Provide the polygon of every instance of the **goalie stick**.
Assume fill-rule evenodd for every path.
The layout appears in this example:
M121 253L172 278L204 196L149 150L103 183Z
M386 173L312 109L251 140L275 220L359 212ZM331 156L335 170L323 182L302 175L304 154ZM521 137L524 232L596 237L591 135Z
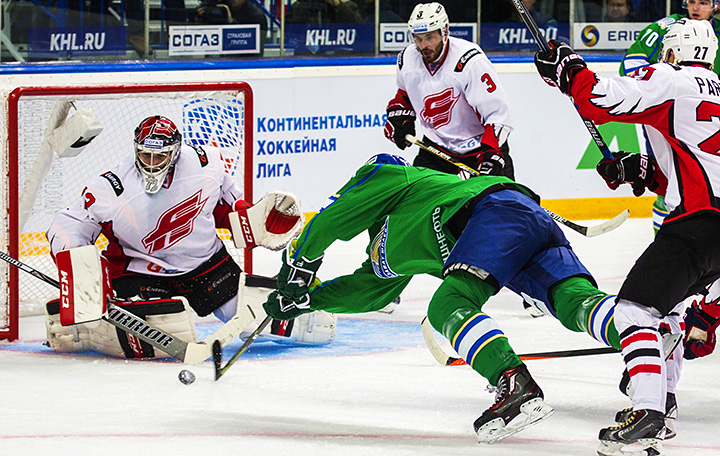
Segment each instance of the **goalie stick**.
M543 210L554 220L587 237L593 237L613 230L622 224L628 218L629 210L625 210L613 218L594 226L586 226L575 223L543 207ZM433 146L425 143L412 135L408 134L405 138L409 142L416 145L421 148L458 167L462 170L474 176L482 176L478 171L453 158L453 157Z
M214 333L203 341L198 343L192 342L188 343L150 324L146 321L121 307L108 302L108 312L101 319L179 360L187 364L197 364L212 356L212 345L217 344L225 345L233 339L256 318L249 306L240 306L237 314ZM8 255L7 253L0 251L0 258L10 264L59 289L60 285L58 281Z
M438 363L444 366L466 365L467 364L463 359L449 355L440 345L437 341L434 335L434 330L425 316L421 323L421 329L424 340L429 350ZM543 352L517 355L523 361L533 360L562 358L617 353L621 352L613 347L599 347L597 348L566 350ZM663 349L666 361L671 356L675 349L682 339L682 334L671 334L663 337Z
M523 0L512 0L514 7L534 38L540 49L546 52L550 51L548 44L544 37L541 33L533 17L527 10ZM605 160L613 160L614 158L607 145L593 121L581 115L580 116L585 126L603 156Z

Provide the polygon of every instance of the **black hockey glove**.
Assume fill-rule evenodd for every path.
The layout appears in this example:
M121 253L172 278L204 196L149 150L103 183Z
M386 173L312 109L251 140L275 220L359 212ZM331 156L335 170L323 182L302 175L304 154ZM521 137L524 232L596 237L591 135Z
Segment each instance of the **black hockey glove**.
M501 175L505 166L505 159L500 153L494 150L488 150L480 156L478 156L479 161L478 168L481 175L491 175L496 176Z
M309 293L309 288L315 279L316 273L322 262L323 255L313 260L309 260L304 257L296 258L292 258L292 243L283 252L282 259L283 263L277 277L278 290L282 296L288 300L296 302L302 302Z
M534 61L539 74L549 85L557 87L566 95L570 94L569 86L573 76L576 71L587 67L582 57L575 53L568 45L555 40L550 40L548 43L550 50L546 51L541 50L535 54Z
M311 312L310 305L310 297L307 292L302 298L297 301L290 300L284 297L283 296L280 291L274 291L268 296L267 301L263 304L263 308L268 316L278 320L291 320L305 313Z
M654 160L647 155L620 151L612 153L614 159L600 161L596 167L597 171L604 180L609 188L613 190L617 189L622 183L629 183L632 187L634 196L641 196L647 188L654 190L658 187L658 183L654 180L655 168Z
M391 103L387 108L387 120L384 131L386 138L394 142L398 148L402 150L410 145L404 137L408 134L415 136L415 125L416 115L412 107L404 106L398 103Z
M720 323L720 318L715 318L702 308L707 305L704 298L699 302L694 302L693 305L687 308L684 318L685 325L684 356L685 359L693 359L706 356L713 352L716 344L716 331ZM719 307L716 304L715 308Z

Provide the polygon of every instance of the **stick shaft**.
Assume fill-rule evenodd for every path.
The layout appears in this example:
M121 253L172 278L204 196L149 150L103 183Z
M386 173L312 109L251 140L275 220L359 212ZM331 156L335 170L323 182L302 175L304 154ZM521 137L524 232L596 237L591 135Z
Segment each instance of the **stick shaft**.
M229 368L233 365L242 354L246 352L259 335L272 320L269 316L264 319L243 344L228 361L225 366L221 366L221 360L222 354L221 350L218 350L219 345L213 344L213 357L215 368L215 380L217 381L220 377L226 373Z
M544 37L541 33L534 19L525 6L522 0L512 0L513 5L521 18L531 33L541 50L547 52L551 49ZM612 160L613 157L606 143L600 134L595 124L588 118L581 116L582 120L594 141L605 159Z
M597 226L589 227L578 224L567 219L543 207L542 209L552 218L556 221L585 236L591 237L611 230L622 224L627 217L627 213L622 213L613 219ZM408 134L405 138L406 140L454 165L473 176L482 176L477 170L457 160L434 146L426 144L412 135Z

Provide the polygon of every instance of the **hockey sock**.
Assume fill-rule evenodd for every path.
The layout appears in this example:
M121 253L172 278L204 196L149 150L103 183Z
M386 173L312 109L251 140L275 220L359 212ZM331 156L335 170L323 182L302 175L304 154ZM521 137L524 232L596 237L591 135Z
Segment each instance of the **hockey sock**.
M496 293L497 289L476 277L463 271L456 271L447 276L434 295L428 307L428 319L434 327L445 335L459 355L477 372L488 380L492 385L496 385L502 372L523 364L510 346L506 336L491 317L481 312L482 307L489 297Z
M652 207L652 215L654 234L656 235L668 213L664 203L664 197L658 195Z
M576 332L586 332L603 344L620 349L620 338L613 322L616 296L606 294L595 287L584 277L573 277L564 280L552 288L551 295L557 317L566 328Z

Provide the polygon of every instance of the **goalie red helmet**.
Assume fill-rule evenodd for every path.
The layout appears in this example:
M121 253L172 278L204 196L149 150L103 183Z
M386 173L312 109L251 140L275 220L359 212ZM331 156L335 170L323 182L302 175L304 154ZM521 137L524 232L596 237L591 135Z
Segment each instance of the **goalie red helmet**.
M134 136L135 158L136 167L143 177L144 183L144 188L147 193L154 194L161 188L165 178L177 159L179 153L182 136L175 124L169 119L163 116L155 115L144 119L135 130Z

